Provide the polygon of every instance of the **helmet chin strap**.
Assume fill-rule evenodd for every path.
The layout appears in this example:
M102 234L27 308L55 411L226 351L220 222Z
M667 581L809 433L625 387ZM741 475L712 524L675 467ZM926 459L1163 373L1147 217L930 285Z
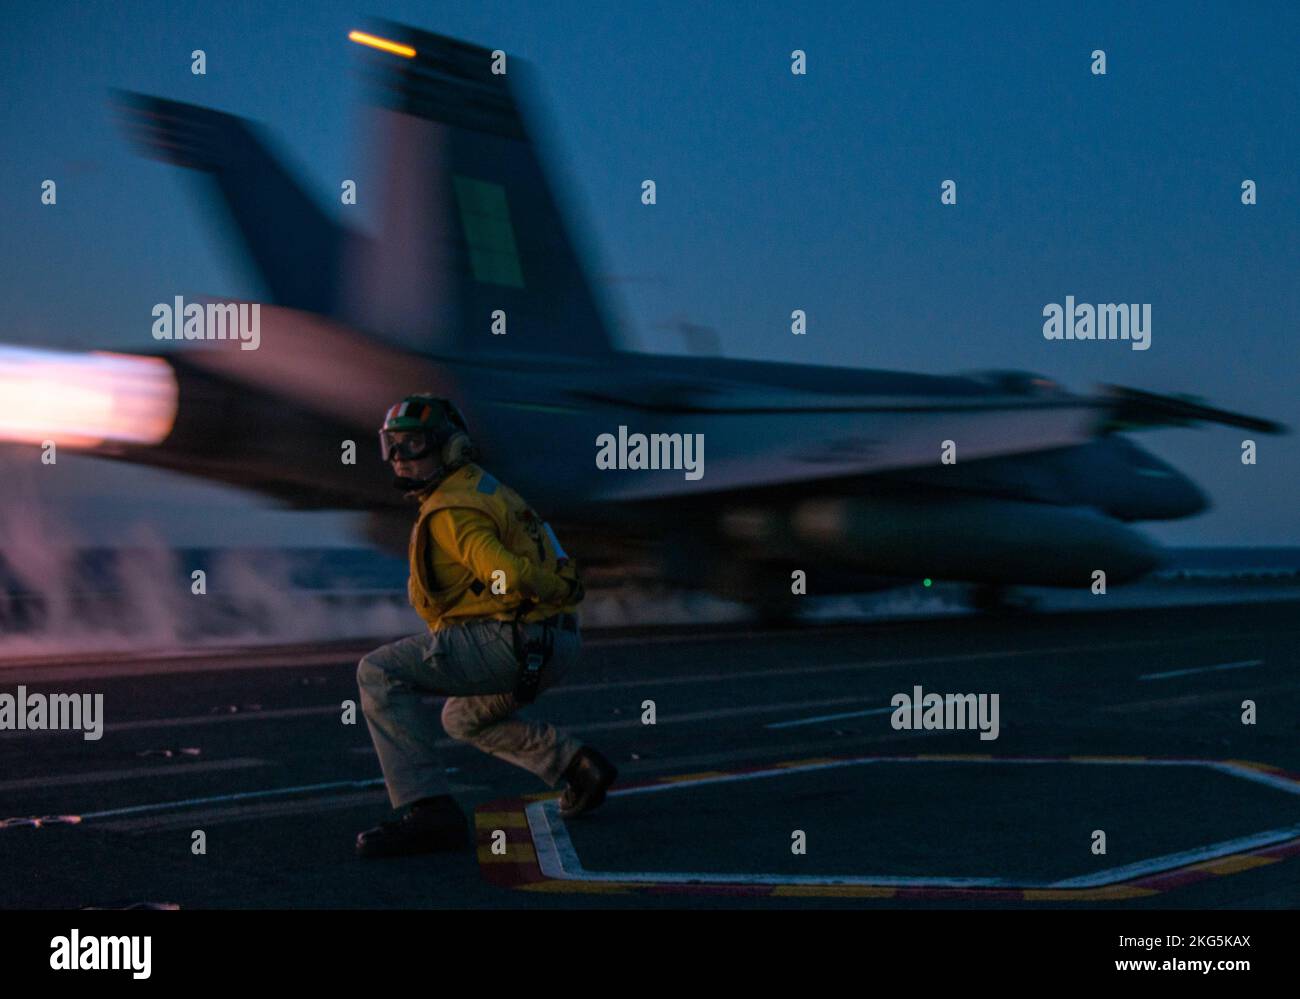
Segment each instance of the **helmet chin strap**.
M416 479L395 475L393 481L394 487L409 495L418 494L434 487L446 478L449 470L441 466L435 474L425 479Z
M467 457L450 465L440 463L435 472L426 479L415 479L394 474L393 486L401 490L408 496L416 496L437 486L452 473L456 471L466 463ZM437 449L432 447L427 451L423 452L421 456Z

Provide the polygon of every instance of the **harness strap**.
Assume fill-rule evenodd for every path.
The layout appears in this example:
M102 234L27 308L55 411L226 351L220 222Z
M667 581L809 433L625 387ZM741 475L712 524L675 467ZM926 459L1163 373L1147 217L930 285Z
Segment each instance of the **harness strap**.
M535 602L526 599L517 609L512 624L515 656L520 667L513 695L520 704L530 704L536 699L540 687L542 671L552 658L554 643L554 634L549 620L542 622L542 637L538 639L525 639L523 617L537 606Z

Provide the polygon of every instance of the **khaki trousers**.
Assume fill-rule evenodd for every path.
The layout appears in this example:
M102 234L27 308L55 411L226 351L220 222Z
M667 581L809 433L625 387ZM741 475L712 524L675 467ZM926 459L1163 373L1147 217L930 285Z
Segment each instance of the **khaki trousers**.
M518 673L510 622L480 619L405 638L378 648L361 659L357 673L360 701L382 769L391 802L395 809L422 798L450 793L437 744L437 707L423 701L428 694L446 695L440 717L445 734L538 775L548 786L555 786L582 743L548 723L527 721L513 716L520 706L512 694ZM554 652L544 671L540 689L545 692L575 666L582 643L578 633L554 628ZM541 625L526 626L528 638L541 637Z

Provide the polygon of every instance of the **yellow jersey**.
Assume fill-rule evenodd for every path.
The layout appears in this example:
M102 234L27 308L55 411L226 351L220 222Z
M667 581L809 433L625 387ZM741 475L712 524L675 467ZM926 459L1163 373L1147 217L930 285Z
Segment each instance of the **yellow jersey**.
M521 603L534 604L523 616L523 621L536 621L558 613L576 611L577 602L570 600L570 581L578 581L577 567L566 556L549 526L514 491L472 462L451 473L423 498L409 544L410 579L408 585L409 601L432 630L476 618L513 619Z

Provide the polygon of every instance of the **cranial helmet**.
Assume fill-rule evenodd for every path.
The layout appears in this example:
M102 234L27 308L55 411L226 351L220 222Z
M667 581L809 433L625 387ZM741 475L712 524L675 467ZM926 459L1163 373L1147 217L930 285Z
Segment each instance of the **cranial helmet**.
M397 457L415 461L433 454L438 457L438 466L430 477L418 480L397 476L394 485L405 490L422 490L438 483L450 473L474 458L475 451L463 416L452 401L425 394L407 396L388 410L379 433L382 457L387 464Z

